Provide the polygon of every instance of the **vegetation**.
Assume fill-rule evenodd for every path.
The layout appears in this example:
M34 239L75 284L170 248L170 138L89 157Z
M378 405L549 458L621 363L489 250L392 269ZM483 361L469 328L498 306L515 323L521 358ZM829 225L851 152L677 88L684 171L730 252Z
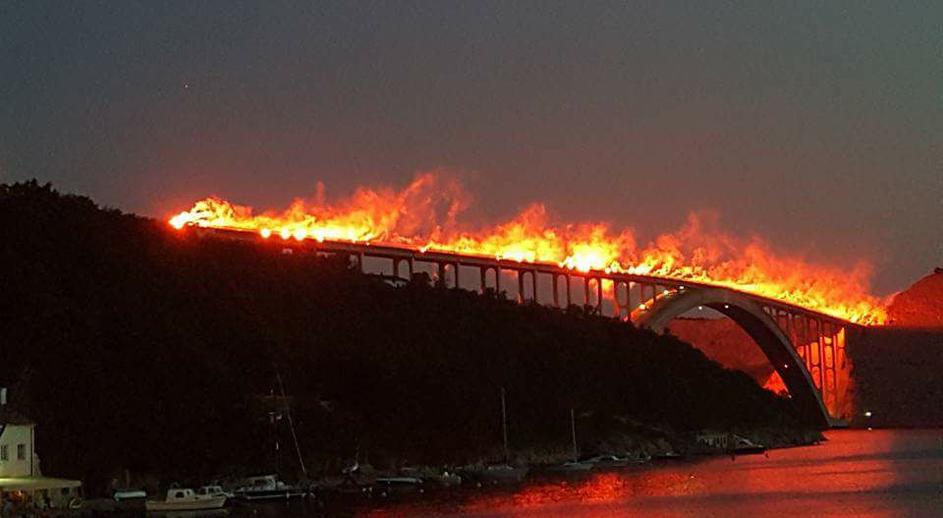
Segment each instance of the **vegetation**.
M661 336L574 308L564 311L509 302L500 296L433 287L419 279L402 288L350 270L346 259L281 253L280 248L206 238L172 230L162 222L99 208L90 200L31 182L0 186L0 261L0 382L14 385L12 396L39 424L38 448L46 472L98 482L124 468L169 479L234 471L271 469L272 426L257 402L273 388L277 369L290 395L301 447L312 465L367 453L374 464L404 459L413 462L462 462L495 453L501 442L499 389L506 387L513 446L533 448L567 444L569 408L576 408L589 428L603 432L613 423L630 422L681 430L795 424L792 403L763 390L744 373L725 370L673 336ZM291 452L287 435L282 436L282 451Z

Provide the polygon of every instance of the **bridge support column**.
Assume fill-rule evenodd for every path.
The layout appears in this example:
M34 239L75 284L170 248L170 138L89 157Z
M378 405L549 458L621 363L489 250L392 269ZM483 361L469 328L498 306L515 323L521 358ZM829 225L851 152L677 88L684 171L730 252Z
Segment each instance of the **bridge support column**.
M524 303L525 300L524 295L524 270L516 270L517 277L518 283L518 293L517 298L519 303Z
M436 284L437 286L442 287L446 287L445 272L445 263L437 262L437 274L438 278Z
M532 269L530 273L531 277L532 291L533 302L539 304L538 292L537 271Z
M554 307L558 308L560 307L559 292L559 277L555 272L552 276L553 301Z
M566 295L567 307L573 304L572 303L571 283L571 279L569 275L564 276L566 283Z
M357 267L360 273L365 273L364 260L364 254L361 252L354 254L357 263Z
M600 276L595 279L596 283L597 301L596 314L602 315L603 311L603 290L602 286L603 280Z

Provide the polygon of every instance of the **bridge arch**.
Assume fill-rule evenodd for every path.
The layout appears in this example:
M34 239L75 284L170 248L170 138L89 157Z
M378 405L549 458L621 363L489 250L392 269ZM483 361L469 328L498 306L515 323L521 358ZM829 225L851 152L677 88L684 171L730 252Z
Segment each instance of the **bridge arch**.
M633 315L633 320L638 326L662 333L673 319L700 306L705 306L724 314L747 332L760 348L784 382L793 400L808 418L827 426L835 426L843 423L831 417L822 398L810 374L791 341L775 322L754 299L745 294L722 288L699 288L674 291L660 296L646 308L637 310Z

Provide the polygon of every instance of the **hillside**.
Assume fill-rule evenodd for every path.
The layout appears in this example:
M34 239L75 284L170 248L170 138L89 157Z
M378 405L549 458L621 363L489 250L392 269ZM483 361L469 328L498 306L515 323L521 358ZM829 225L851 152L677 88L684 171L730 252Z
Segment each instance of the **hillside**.
M943 269L937 268L934 272L924 277L902 292L895 295L888 308L888 313L891 325L897 326L919 328L932 328L943 329Z
M727 318L677 318L669 324L670 332L682 340L695 346L711 359L728 368L739 370L748 374L763 387L774 392L784 392L786 388L780 376L775 371L766 356L750 336L735 322Z
M572 308L566 311L510 302L499 296L431 287L420 279L400 289L351 270L344 259L280 253L277 248L194 237L193 233L172 231L164 223L100 208L87 198L61 194L34 183L0 186L0 262L0 383L12 386L11 398L39 423L38 447L45 472L99 481L124 468L166 479L272 468L272 429L261 398L273 389L277 369L289 393L302 449L310 465L320 468L362 452L374 462L461 462L494 453L500 441L498 390L507 388L512 439L515 449L566 445L570 407L579 411L587 442L601 440L625 421L675 430L796 425L792 403L763 390L746 374L725 370L695 349L671 336L660 336Z

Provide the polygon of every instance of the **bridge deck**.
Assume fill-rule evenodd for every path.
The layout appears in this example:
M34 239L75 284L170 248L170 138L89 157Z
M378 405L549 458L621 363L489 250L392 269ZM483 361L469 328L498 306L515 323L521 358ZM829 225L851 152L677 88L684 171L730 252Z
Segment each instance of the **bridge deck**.
M615 283L632 283L674 290L692 288L719 288L744 294L771 308L817 320L845 326L861 326L847 320L780 300L724 286L674 278L634 274L601 270L582 271L561 266L554 263L521 261L435 250L423 250L410 245L391 243L362 243L311 239L297 240L293 238L284 239L275 235L265 239L255 231L232 229L191 227L201 235L257 242L272 242L283 247L298 249L309 249L320 252L396 260L402 260L520 272L533 272L547 275L609 280Z

